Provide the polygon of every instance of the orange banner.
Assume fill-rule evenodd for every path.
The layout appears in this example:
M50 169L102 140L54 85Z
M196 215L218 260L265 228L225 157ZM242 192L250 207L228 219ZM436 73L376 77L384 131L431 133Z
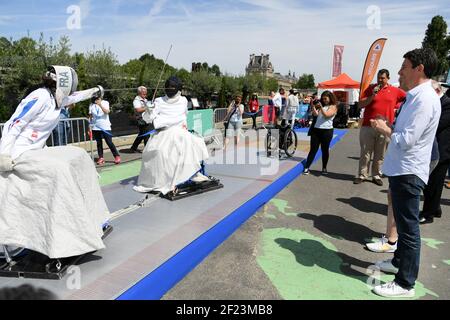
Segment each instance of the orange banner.
M365 98L364 93L371 83L376 74L378 69L378 65L387 39L385 38L380 38L373 43L369 50L366 60L362 75L360 91L360 100Z

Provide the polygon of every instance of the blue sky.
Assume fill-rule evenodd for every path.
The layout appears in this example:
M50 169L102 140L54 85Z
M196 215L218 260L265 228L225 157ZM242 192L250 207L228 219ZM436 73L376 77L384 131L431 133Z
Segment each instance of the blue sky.
M101 0L0 0L0 36L17 39L28 34L37 39L42 31L46 38L66 35L70 37L73 51L83 52L101 46L111 47L122 63L148 52L164 59L171 44L173 49L168 63L176 67L190 69L191 63L207 61L211 64L218 64L222 70L235 75L243 74L250 54L269 53L276 72L287 74L290 69L297 74L313 73L318 81L328 80L331 76L333 44L345 45L343 71L359 81L369 45L378 37L387 37L388 41L379 67L390 69L393 83L397 81L397 73L402 61L402 56L406 51L420 46L426 28L432 17L438 14L442 15L450 26L450 7L447 1L339 1L323 0L319 1L229 0L216 1L208 0L113 0L109 1ZM68 29L66 21L71 17L66 8L75 4L81 8L81 29ZM379 9L379 29L369 29L367 22L373 22L373 11L367 12L371 8Z

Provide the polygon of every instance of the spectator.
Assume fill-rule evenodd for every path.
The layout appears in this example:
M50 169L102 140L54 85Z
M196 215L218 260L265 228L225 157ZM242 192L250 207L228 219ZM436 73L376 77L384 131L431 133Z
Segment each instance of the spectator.
M280 87L279 92L276 93L272 100L273 100L273 102L275 110L275 117L274 124L278 124L278 121L280 117L283 104L282 96L284 95L284 89Z
M68 141L68 137L70 134L70 123L67 121L63 121L70 118L70 111L75 105L73 104L65 107L61 107L60 120L58 124L52 132L53 136L53 145L56 146L63 146L67 145Z
M100 98L95 98L95 97L91 99L91 104L89 109L89 113L92 120L92 129L94 138L97 143L98 159L97 164L101 165L105 163L104 157L103 146L103 139L105 140L113 155L115 164L120 164L121 160L120 155L115 146L112 140L111 125L109 118L110 109L109 102Z
M305 175L309 174L309 169L315 157L320 145L322 152L322 172L324 175L328 174L327 167L329 156L329 150L333 135L334 130L333 127L333 120L337 112L336 101L335 95L331 91L326 91L322 93L320 101L316 100L312 110L313 116L318 117L311 129L310 151L308 155L304 170Z
M433 88L430 80L436 69L438 61L435 52L430 49L416 49L405 54L403 63L399 73L399 80L402 88L408 91L406 101L402 106L393 127L390 127L385 119L371 119L372 128L391 139L383 166L383 173L389 177L389 187L392 199L392 205L399 236L397 248L392 259L377 262L376 264L383 272L396 274L394 281L374 287L374 292L381 296L403 298L415 296L414 286L419 273L421 243L419 221L420 194L429 180L430 163L432 147L437 130L441 113L440 101Z
M257 113L259 112L259 102L257 94L253 94L248 104L250 113L252 113L252 115L251 115L253 123L252 128L253 129L257 130L256 121L256 119L258 115Z
M281 96L281 107L279 117L282 121L287 105L287 100L285 90L282 88L280 88L279 92Z
M387 227L386 234L376 241L366 245L369 250L374 252L381 253L393 253L397 249L397 245L398 235L392 208L392 202L390 193L388 193L388 204ZM430 172L433 172L437 165L439 161L439 148L438 141L435 137L433 144L431 160L430 167ZM436 92L440 97L439 83L433 80L432 82ZM420 219L421 223L431 223L432 221L425 220L421 215ZM443 120L442 113L440 122ZM430 177L430 183L431 181L431 175ZM424 195L426 192L424 189ZM439 199L436 201L440 201L440 197ZM429 188L427 186L425 189ZM442 194L442 187L441 192Z
M446 174L450 165L450 97L444 95L443 90L440 84L433 80L432 84L441 101L441 115L436 135L439 153L439 162L430 175L428 184L424 190L424 199L423 210L420 216L420 223L424 224L433 222L435 217L440 218L442 214L442 211L440 205L443 188L445 181Z
M138 96L135 97L133 104L135 112L135 116L138 124L138 135L135 140L130 150L133 153L143 153L138 148L141 142L144 141L144 148L147 143L149 139L149 136L143 136L151 130L151 126L143 120L142 115L146 110L150 102L147 99L147 88L141 85L138 89Z
M286 124L286 121L290 124L292 129L294 127L295 119L297 113L299 108L299 100L297 96L299 92L296 92L292 89L290 89L286 107L282 116L283 118L282 124L283 128Z
M239 143L240 133L243 123L242 116L244 112L244 107L241 103L242 99L242 95L236 95L234 101L229 105L226 116L224 121L226 130L225 140L225 144L224 148L225 150L229 142L230 137L234 136L235 143L236 145Z
M361 100L359 105L364 111L362 117L362 126L360 130L360 138L361 152L359 164L358 174L354 181L354 184L360 184L369 177L369 162L373 154L372 173L372 181L379 186L383 185L381 170L387 145L389 141L387 137L381 134L371 127L370 120L374 119L378 117L382 117L392 123L394 119L394 109L397 103L404 100L406 95L404 91L389 84L390 75L388 70L383 69L378 72L377 80L377 84L369 87L365 92L366 98Z
M273 123L272 124L276 123L276 110L275 113L275 118L273 118L274 112L274 108L275 108L273 99L275 98L275 92L273 91L271 91L270 94L268 101L268 117L269 123Z
M310 110L309 105L310 107L310 98L306 97L305 99L302 95L299 98L300 102L299 109L299 114L298 118L299 118L300 127L304 128L305 127L309 127L310 114Z

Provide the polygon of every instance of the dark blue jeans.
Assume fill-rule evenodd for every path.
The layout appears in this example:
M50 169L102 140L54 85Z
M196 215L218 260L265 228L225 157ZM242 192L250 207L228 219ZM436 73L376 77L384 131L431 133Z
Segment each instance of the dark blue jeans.
M389 177L389 181L392 200L393 210L399 236L397 249L392 260L393 265L399 269L395 279L396 283L405 289L410 289L414 287L419 271L421 243L419 222L420 200L420 196L426 184L421 179L414 175L403 175L405 176Z

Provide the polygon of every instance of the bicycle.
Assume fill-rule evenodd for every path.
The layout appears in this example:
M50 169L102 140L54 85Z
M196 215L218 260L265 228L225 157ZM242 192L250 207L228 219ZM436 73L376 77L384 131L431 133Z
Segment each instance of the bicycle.
M292 130L290 125L282 126L276 125L273 127L267 127L267 134L265 142L266 142L266 148L267 156L271 157L272 153L278 149L283 150L288 158L293 157L297 149L298 139L296 132ZM272 129L279 129L279 137L272 134ZM279 152L279 158L281 158L281 152Z

